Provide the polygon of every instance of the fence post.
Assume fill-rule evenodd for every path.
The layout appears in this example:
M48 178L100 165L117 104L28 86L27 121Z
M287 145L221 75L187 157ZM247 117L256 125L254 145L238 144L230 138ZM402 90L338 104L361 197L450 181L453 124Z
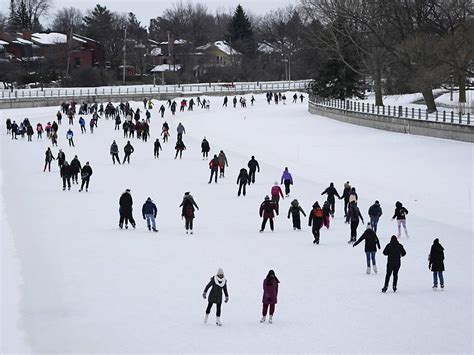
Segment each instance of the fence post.
M451 111L451 123L454 123L454 113L455 112Z
M405 107L405 117L408 118L408 107Z
M391 107L392 106L388 105L388 114L386 115L390 116L391 114Z
M385 106L382 106L382 115L385 116Z
M438 121L438 111L436 111L436 121Z
M421 110L419 107L418 112L418 119L421 119Z
M362 112L364 113L365 106L363 102L362 105Z
M443 122L446 122L446 111L443 111Z
M469 126L470 122L470 114L468 111L467 116L467 123Z
M458 112L459 118L459 124L462 124L462 113L460 112Z
M380 106L377 106L376 112L378 116L379 114L379 110Z

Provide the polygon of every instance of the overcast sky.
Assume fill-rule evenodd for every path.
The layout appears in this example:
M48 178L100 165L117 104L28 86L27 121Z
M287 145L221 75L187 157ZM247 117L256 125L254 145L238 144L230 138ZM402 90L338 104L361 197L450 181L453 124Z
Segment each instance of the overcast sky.
M126 13L130 12L134 12L143 25L148 26L150 18L154 18L161 15L164 9L171 7L173 3L178 1L150 0L51 0L53 4L52 13L56 12L60 8L73 6L79 8L83 11L93 8L98 3L114 11ZM227 12L232 12L240 2L245 10L258 15L262 15L270 11L278 8L285 7L289 4L296 5L300 2L297 0L199 0L189 0L191 3L200 3L206 5L211 12L215 12L218 9ZM8 12L9 4L10 0L0 0L1 8L6 9L1 12ZM183 0L184 4L189 1Z

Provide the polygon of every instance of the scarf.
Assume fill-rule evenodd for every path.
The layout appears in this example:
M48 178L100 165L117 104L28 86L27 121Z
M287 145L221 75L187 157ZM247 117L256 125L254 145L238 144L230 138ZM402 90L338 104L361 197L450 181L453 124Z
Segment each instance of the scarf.
M225 277L221 278L219 278L216 274L214 277L214 281L216 284L217 285L222 288L223 287L224 287L226 283L226 279Z

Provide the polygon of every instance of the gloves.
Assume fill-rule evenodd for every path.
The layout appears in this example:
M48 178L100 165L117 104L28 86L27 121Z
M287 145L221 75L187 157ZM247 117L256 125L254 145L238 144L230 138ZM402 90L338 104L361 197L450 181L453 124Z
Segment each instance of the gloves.
M225 303L227 303L229 301L229 297L226 297L225 299Z
M205 291L202 295L203 298L206 299L206 294Z

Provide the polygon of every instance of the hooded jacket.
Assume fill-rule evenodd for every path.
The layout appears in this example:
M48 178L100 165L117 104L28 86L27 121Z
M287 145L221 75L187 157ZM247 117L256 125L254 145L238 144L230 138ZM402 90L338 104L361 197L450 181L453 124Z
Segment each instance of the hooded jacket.
M396 239L392 239L386 246L384 249L383 254L387 256L388 256L387 261L388 264L393 264L397 265L401 263L400 259L406 255L406 252L402 244L399 243Z
M145 215L150 215L152 214L155 219L157 215L157 208L156 206L151 199L147 199L147 201L143 204L142 209L142 214L144 219L145 217Z

